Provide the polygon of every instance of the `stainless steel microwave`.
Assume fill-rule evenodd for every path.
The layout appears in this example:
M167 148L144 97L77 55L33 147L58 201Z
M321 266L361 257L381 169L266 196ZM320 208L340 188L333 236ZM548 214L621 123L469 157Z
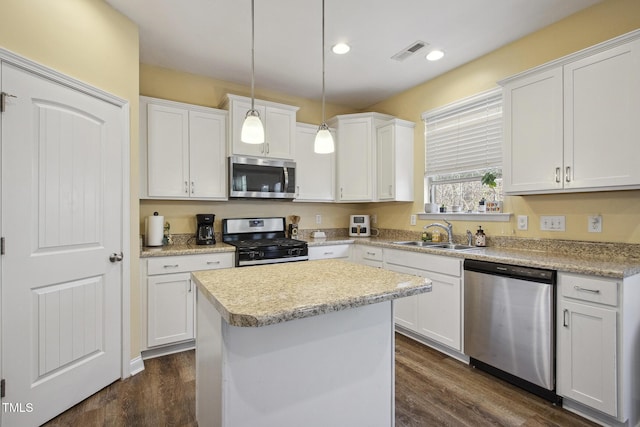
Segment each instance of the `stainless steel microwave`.
M229 184L230 188L229 197L234 198L256 198L279 199L293 199L295 195L295 170L296 166L295 162L286 160L231 156L229 160Z

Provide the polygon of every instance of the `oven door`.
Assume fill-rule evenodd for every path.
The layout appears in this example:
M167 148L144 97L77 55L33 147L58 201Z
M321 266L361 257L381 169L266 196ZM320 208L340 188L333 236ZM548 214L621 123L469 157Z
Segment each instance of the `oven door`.
M233 156L229 157L229 179L230 187L229 198L256 198L279 199L293 199L295 195L295 162L282 160Z

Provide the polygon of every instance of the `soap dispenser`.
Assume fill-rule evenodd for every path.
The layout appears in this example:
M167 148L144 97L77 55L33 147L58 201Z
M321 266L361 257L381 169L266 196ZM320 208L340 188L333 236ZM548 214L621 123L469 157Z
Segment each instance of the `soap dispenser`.
M480 225L479 228L476 233L475 236L475 245L479 247L485 247L486 245L486 236Z

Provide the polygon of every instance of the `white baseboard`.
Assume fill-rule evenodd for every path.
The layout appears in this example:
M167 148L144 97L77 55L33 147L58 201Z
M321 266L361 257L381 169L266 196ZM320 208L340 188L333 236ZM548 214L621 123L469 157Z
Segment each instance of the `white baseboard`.
M142 372L144 369L144 363L141 355L130 361L130 372L131 376L135 375L138 373Z
M195 340L190 340L179 343L170 345L162 346L142 351L141 356L143 360L154 358L176 353L195 349Z

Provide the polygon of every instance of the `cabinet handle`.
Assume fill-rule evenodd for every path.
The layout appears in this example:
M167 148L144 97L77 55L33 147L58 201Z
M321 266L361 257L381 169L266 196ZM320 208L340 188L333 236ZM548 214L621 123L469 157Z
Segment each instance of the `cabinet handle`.
M593 289L583 288L579 286L575 285L574 288L577 291L581 292L586 292L596 294L600 294L600 290L596 289L595 290Z
M175 264L171 265L163 265L163 268L178 268L179 266L179 264Z
M269 154L269 145L270 144L266 143L266 153Z
M220 261L207 261L206 264L209 265L219 265L220 263Z
M393 188L391 184L389 186L389 194L392 195L393 193L392 187Z
M556 167L555 172L555 179L556 183L560 183L561 182L560 175L561 169L560 167Z
M195 188L194 181L191 181L191 194L194 194L195 192Z
M374 252L366 252L366 254L372 256L376 255L376 253Z
M324 255L333 255L333 252L324 252Z
M296 191L297 189L295 197L298 198L299 198L300 190L300 186L298 186L300 185L296 186Z
M266 145L264 142L261 146L261 153L264 154L265 152L265 145Z
M570 182L571 180L571 167L569 166L567 166L565 170L565 180L566 182Z
M186 181L184 181L184 190L185 194L188 194L188 182Z
M191 293L192 291L192 282L193 281L189 280L189 287L188 292Z
M340 198L342 201L343 197L343 189L341 186L340 191Z
M564 327L568 327L569 326L568 323L567 315L569 314L569 310L568 309L564 309L563 312L563 325Z

